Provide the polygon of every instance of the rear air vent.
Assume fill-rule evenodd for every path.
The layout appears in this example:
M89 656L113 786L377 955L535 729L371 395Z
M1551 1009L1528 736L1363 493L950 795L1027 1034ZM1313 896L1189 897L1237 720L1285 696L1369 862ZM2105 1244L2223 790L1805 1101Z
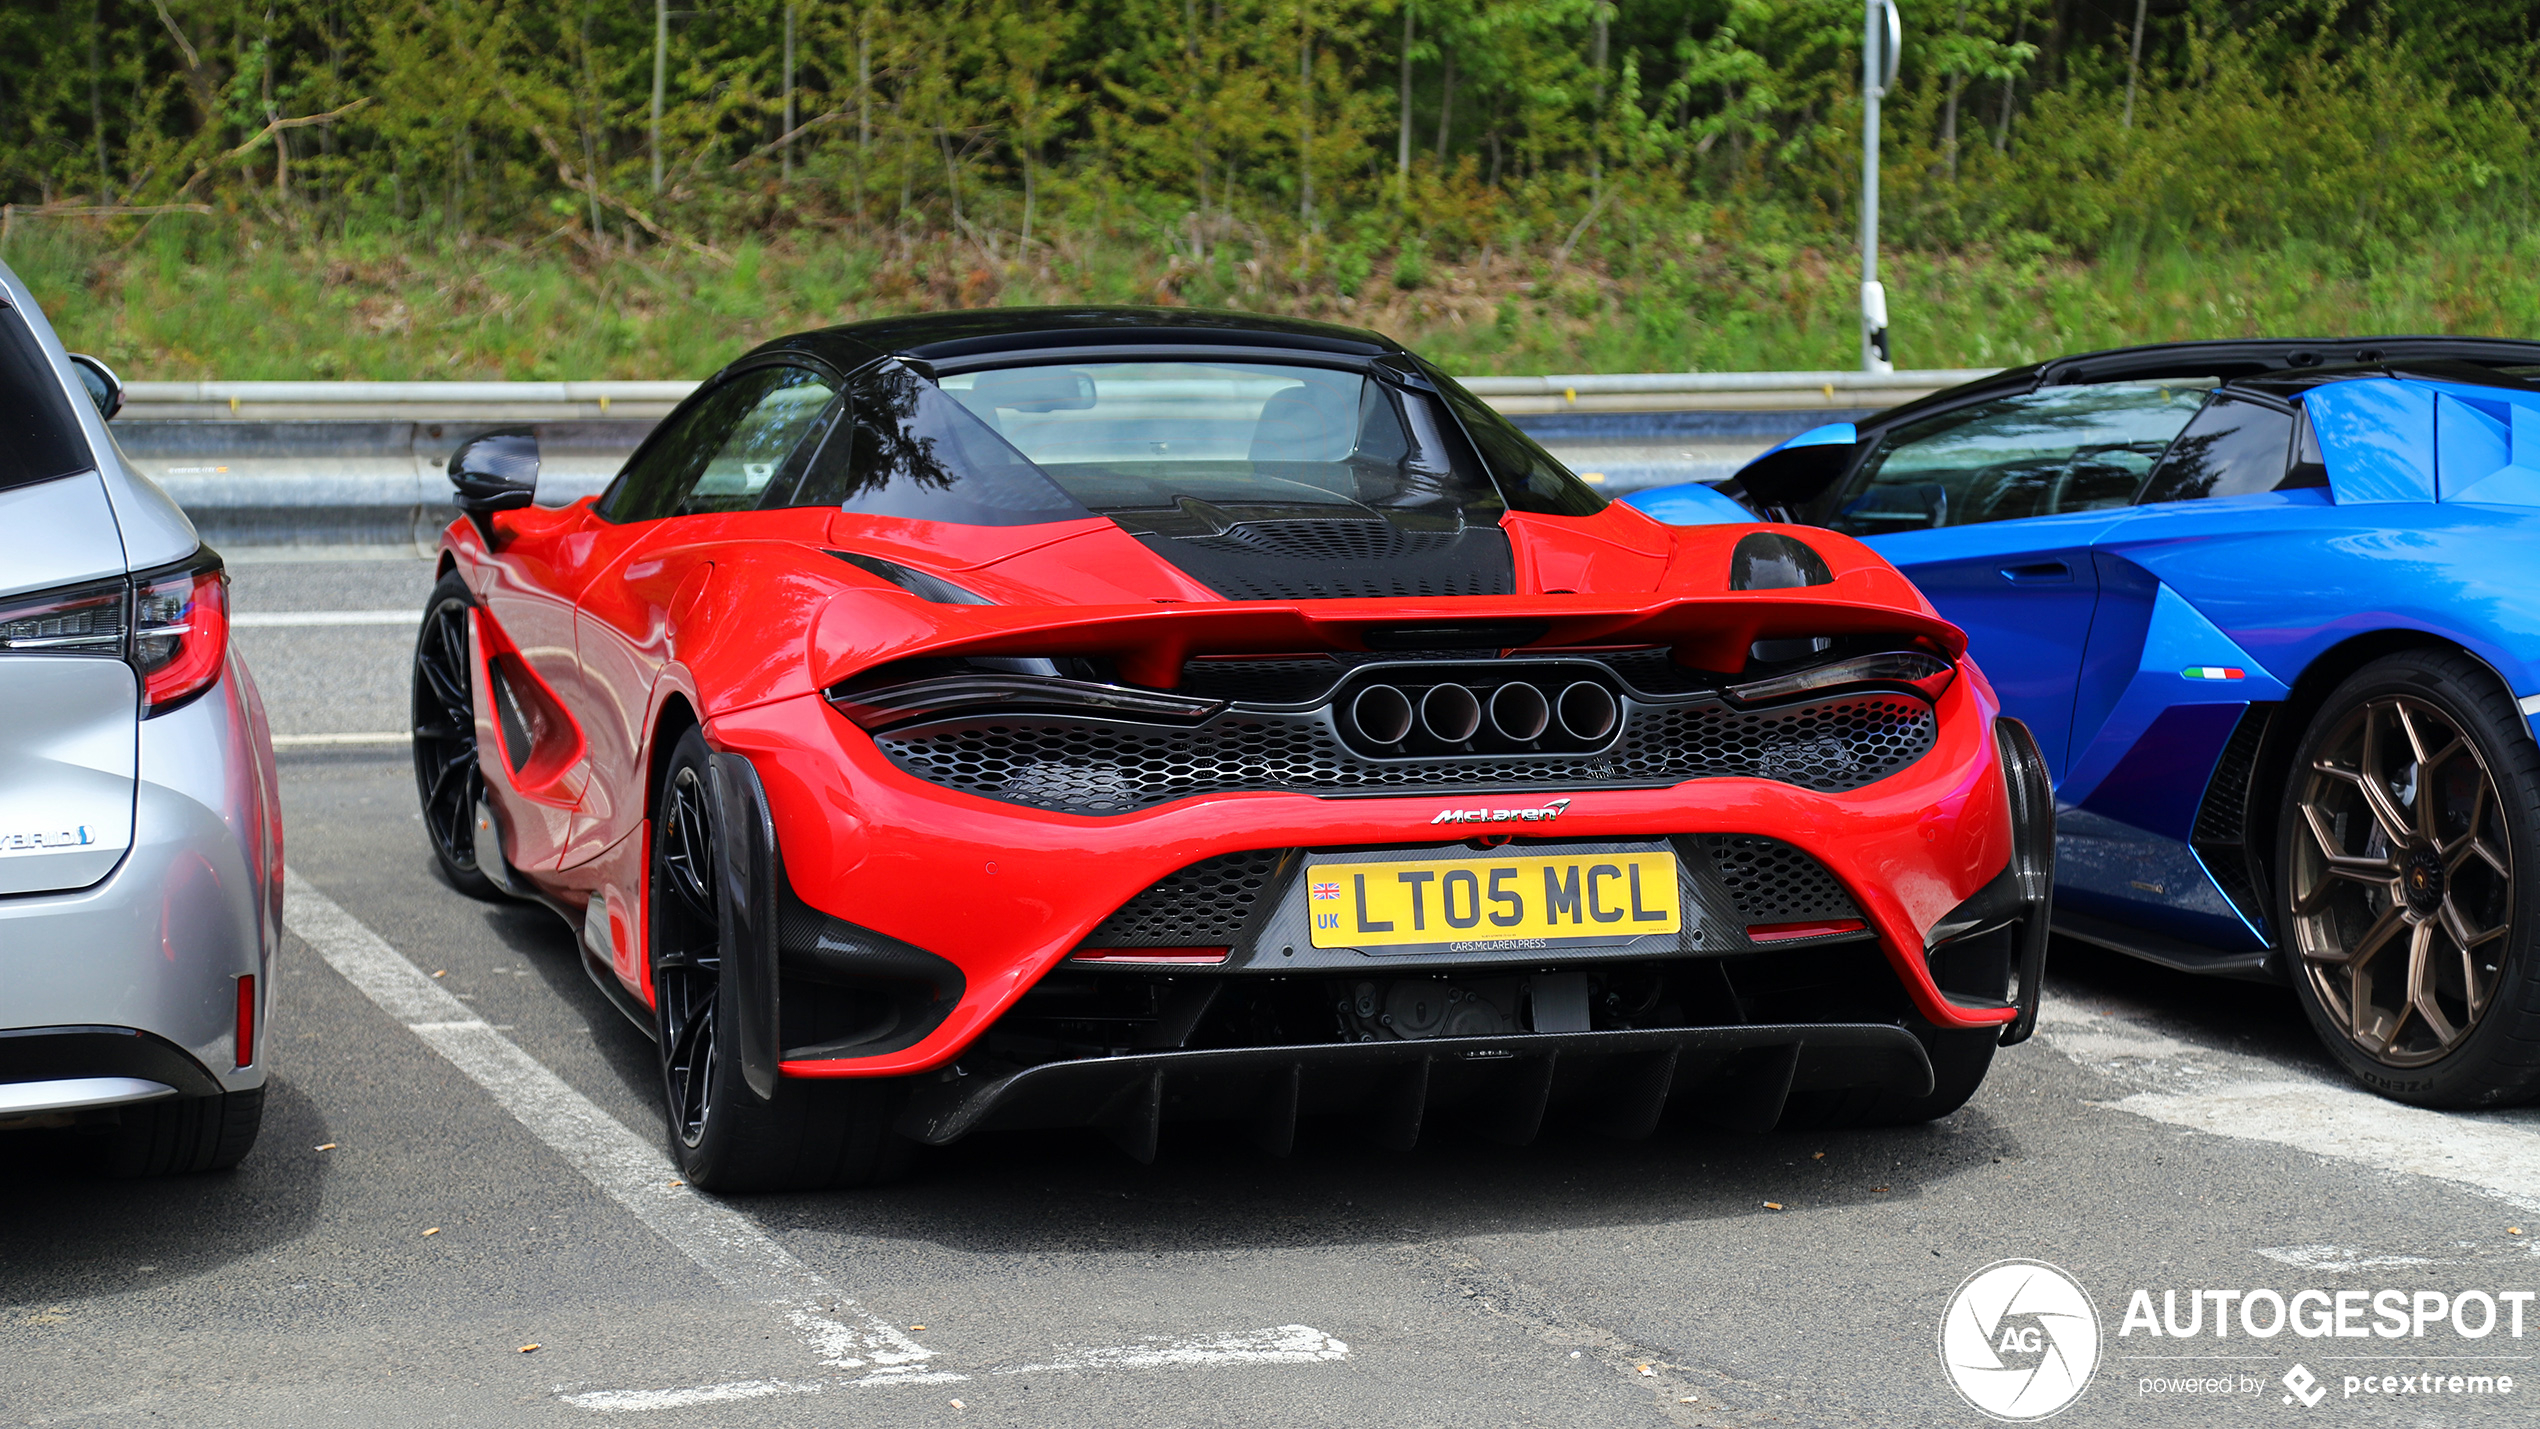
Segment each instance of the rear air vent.
M1403 531L1382 519L1368 520L1288 520L1240 523L1213 537L1192 538L1196 543L1245 550L1290 559L1335 562L1372 562L1422 554L1455 544L1458 531Z
M1282 520L1239 523L1211 535L1179 536L1133 531L1144 545L1229 600L1403 599L1513 594L1515 590L1513 558L1506 535L1497 527L1467 527L1455 530L1407 530L1384 520Z
M1700 840L1741 916L1751 924L1771 925L1814 920L1841 920L1859 918L1859 910L1832 873L1810 855L1787 843L1755 835L1716 834L1702 836Z
M1285 850L1263 850L1232 853L1204 860L1174 872L1117 909L1083 940L1088 947L1160 947L1190 945L1225 945L1237 942L1256 910L1271 893L1270 884Z

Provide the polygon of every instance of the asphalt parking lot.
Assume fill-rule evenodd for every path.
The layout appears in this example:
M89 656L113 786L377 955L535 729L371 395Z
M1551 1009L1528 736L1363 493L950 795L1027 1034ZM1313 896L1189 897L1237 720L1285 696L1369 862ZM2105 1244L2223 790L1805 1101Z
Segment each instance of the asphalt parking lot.
M586 981L565 925L536 907L473 902L438 882L422 837L406 749L360 738L401 728L411 626L364 613L416 609L431 579L423 560L237 561L234 604L281 743L294 899L269 1032L274 1079L263 1142L237 1173L109 1185L75 1178L38 1143L0 1138L0 1423L41 1425L584 1424L1439 1425L1980 1424L1943 1375L1936 1338L1953 1290L2000 1259L2052 1261L2087 1288L2102 1323L2096 1378L2059 1423L2208 1425L2315 1416L2385 1424L2530 1424L2540 1379L2540 1306L2512 1300L2523 1333L2469 1336L2422 1317L2427 1301L2540 1288L2540 1109L2470 1115L2419 1113L2355 1093L2333 1074L2283 991L2179 977L2071 944L2058 945L2042 1036L2004 1054L1973 1104L1940 1124L1903 1130L1742 1137L1672 1125L1638 1143L1559 1133L1516 1151L1444 1134L1400 1155L1312 1126L1289 1159L1265 1159L1236 1135L1168 1128L1160 1160L1141 1168L1090 1135L988 1136L923 1157L907 1180L877 1191L714 1201L675 1184L662 1156L652 1046ZM2414 1330L2311 1338L2118 1333L2135 1289L2180 1318L2206 1288L2397 1292ZM2490 1395L2348 1388L2389 1374L2436 1385L2462 1371L2532 1382ZM2281 1385L2298 1361L2323 1384L2311 1403Z

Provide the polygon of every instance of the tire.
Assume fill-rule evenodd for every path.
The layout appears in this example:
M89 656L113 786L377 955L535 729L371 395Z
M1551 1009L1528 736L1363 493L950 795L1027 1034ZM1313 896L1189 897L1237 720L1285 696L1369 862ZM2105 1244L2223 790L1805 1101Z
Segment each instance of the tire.
M1999 1029L1949 1030L1926 1028L1917 1030L1932 1064L1934 1088L1922 1096L1906 1096L1889 1089L1855 1088L1793 1093L1775 1127L1777 1132L1916 1125L1939 1119L1961 1109L1987 1077L2000 1036Z
M430 594L419 630L412 674L411 712L418 795L427 838L442 877L454 888L473 897L493 901L507 896L479 868L475 837L475 808L485 791L478 759L472 698L474 666L467 613L476 602L455 569L441 577Z
M796 1190L878 1183L903 1171L914 1145L891 1128L906 1090L899 1081L878 1079L778 1080L773 1101L761 1101L745 1083L736 1038L720 1036L718 1010L736 995L733 961L723 956L724 931L716 853L724 836L708 776L709 749L700 730L692 728L676 744L657 791L647 900L656 1026L671 1152L689 1183L716 1192Z
M2540 1090L2540 835L2540 752L2512 697L2482 663L2454 650L2414 650L2375 660L2339 686L2317 712L2297 748L2279 812L2275 910L2300 1004L2331 1055L2358 1082L2395 1100L2426 1107L2475 1107L2524 1103Z
M121 1108L116 1125L93 1132L87 1148L97 1172L114 1178L150 1178L232 1169L248 1154L259 1134L266 1089L259 1087L244 1091L164 1100Z

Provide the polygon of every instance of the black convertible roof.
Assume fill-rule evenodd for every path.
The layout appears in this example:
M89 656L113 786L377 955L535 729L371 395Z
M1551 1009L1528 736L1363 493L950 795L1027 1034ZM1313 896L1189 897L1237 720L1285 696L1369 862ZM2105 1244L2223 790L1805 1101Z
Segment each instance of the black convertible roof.
M2326 339L2246 339L2156 344L2065 356L2004 371L1881 411L1854 424L1856 441L1848 446L1777 447L1742 468L1726 487L1764 506L1795 510L1820 497L1888 432L1937 414L2055 386L2209 377L2286 397L2316 382L2399 372L2501 386L2529 386L2524 378L2501 369L2540 369L2540 342L2431 335Z
M795 334L766 343L751 353L800 352L849 370L888 355L936 361L1039 350L1097 347L1251 347L1328 352L1364 358L1404 352L1396 342L1373 332L1338 325L1249 313L1203 309L1088 305L1071 307L1014 307L930 313L872 320Z
M2004 371L1883 411L1862 426L1887 429L1930 412L2046 387L2185 376L2209 376L2227 380L2294 373L2319 368L2353 369L2429 363L2461 364L2469 368L2540 367L2540 341L2435 335L2292 339L2236 339L2156 344L2064 356Z

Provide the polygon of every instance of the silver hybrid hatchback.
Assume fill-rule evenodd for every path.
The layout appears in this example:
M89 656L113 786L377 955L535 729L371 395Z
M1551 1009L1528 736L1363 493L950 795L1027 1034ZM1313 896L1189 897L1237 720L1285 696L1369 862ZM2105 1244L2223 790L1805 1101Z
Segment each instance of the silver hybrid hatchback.
M0 264L0 1131L51 1131L110 1174L154 1175L234 1166L255 1141L265 1095L269 980L281 933L283 869L278 783L267 722L253 680L229 640L225 570L177 505L126 461L105 425L121 402L121 385L102 364L69 355L17 276Z

